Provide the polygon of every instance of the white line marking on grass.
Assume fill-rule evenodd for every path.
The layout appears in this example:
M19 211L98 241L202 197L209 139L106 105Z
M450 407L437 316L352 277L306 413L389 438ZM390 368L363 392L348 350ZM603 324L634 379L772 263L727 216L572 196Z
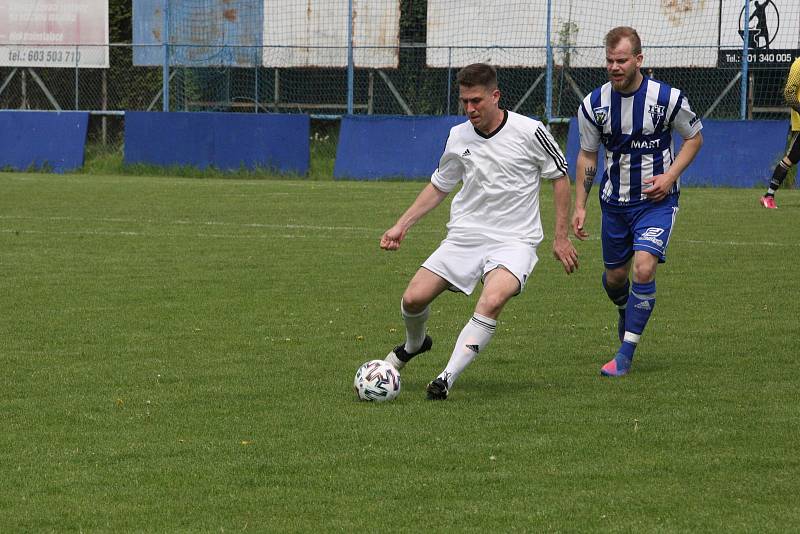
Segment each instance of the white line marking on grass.
M191 221L179 220L169 224L183 225L220 226L231 226L247 228L284 229L316 230L325 231L363 231L372 233L379 231L374 229L365 227L337 226L306 225L294 224L278 224L256 223L236 223L213 221Z
M188 220L160 221L152 219L104 218L61 217L57 216L51 217L19 216L0 215L0 220L23 220L65 222L102 223L115 223L145 225L189 226L205 227L210 226L283 230L299 230L325 232L364 232L380 236L386 230L366 227L293 224L250 223L240 223L224 221L196 221ZM710 246L763 247L784 247L795 248L800 247L800 243L783 243L771 241L719 241L676 238L673 242ZM32 233L41 234L50 233L66 235L111 235L150 236L159 235L167 237L181 237L182 234L159 233L135 231L124 231L112 232L92 230L84 230L51 232L32 230L0 229L1 233ZM309 237L308 235L287 234L278 236L272 235L215 234L197 233L197 237L224 238L259 238L280 237L284 238ZM413 233L443 233L442 227L428 228L414 228ZM599 241L600 237L590 237L585 241Z
M722 246L752 246L759 247L763 246L772 247L800 247L800 243L782 243L767 241L754 242L736 241L715 241L707 240L677 239L671 239L671 243L681 242L682 243L703 245ZM600 241L600 237L590 237L584 241Z
M800 247L800 243L781 243L768 241L756 242L723 241L714 241L692 240L686 239L678 241L685 243L704 245L714 245L737 246L757 246L780 247Z
M377 230L372 228L349 226L334 226L291 224L245 223L238 223L222 221L191 221L187 220L165 221L160 221L149 219L97 218L93 219L76 217L38 217L16 216L0 216L0 220L29 220L63 222L88 222L137 224L156 224L180 226L220 226L250 228L294 230L335 231L357 231L373 233L378 232L382 234L383 230Z
M120 236L143 237L187 238L186 234L168 233L137 232L129 231L110 232L91 230L61 231L19 230L6 229L0 229L0 233L7 234L46 235L75 235L88 236L111 237ZM296 234L254 234L250 235L244 234L219 234L197 233L194 237L202 238L225 239L289 239L308 238L308 235Z

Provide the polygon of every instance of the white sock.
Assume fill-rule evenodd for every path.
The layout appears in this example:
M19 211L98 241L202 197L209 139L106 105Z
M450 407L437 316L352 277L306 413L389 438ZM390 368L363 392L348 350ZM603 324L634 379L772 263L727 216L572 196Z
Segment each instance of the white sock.
M406 341L404 345L406 352L411 353L415 352L420 349L425 339L426 329L426 322L429 315L430 307L428 306L418 314L410 314L405 310L401 300L401 312L406 328ZM407 364L395 356L394 352L390 352L384 360L390 363L399 371Z
M426 323L429 316L430 306L427 306L423 311L416 314L411 314L406 311L401 300L401 312L404 322L406 330L406 337L405 348L406 352L411 353L416 352L422 345L424 341L426 333Z
M482 351L487 347L495 332L497 321L479 314L475 313L462 330L458 338L452 354L445 369L438 377L447 380L448 390L464 370L478 355Z

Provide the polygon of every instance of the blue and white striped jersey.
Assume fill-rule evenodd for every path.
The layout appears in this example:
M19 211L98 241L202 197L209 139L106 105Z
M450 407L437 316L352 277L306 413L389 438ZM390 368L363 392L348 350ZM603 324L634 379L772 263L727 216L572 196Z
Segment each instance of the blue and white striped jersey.
M675 157L672 133L673 129L685 139L691 138L702 129L701 121L690 108L688 100L682 92L662 82L645 77L640 87L633 94L623 94L613 90L610 82L596 89L584 98L578 111L578 118L581 148L588 152L598 152L601 144L606 148L605 168L600 187L600 199L608 204L625 206L649 201L642 193L642 180L665 173L670 167ZM678 194L680 185L680 179L673 186L671 194Z

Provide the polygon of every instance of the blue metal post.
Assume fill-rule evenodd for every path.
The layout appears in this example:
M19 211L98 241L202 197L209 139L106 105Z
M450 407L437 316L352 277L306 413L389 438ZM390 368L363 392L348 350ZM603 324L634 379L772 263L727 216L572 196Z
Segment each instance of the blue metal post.
M740 120L746 120L748 86L749 82L749 29L750 7L750 0L744 0L743 42L742 57L741 65L742 65L741 89L740 94Z
M164 50L164 54L162 70L162 97L163 101L162 110L169 113L170 107L169 83L170 71L169 42L170 40L170 13L169 4L170 0L164 0L163 9L163 22L162 41Z
M348 36L347 59L347 114L349 115L353 114L354 90L354 71L353 48L353 0L348 0L348 21L347 26Z
M546 93L545 106L545 113L548 123L553 119L552 111L553 67L553 52L551 40L551 14L552 0L547 0L547 13L546 36L547 45L546 48L547 59L546 72L546 85L545 89Z

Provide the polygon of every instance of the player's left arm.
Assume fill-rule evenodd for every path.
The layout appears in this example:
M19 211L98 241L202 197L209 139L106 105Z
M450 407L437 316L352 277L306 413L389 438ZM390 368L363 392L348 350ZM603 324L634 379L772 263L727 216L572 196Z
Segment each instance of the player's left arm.
M567 274L574 272L578 267L578 255L568 236L570 205L571 207L571 194L567 160L552 135L541 123L535 129L533 143L533 156L539 166L542 178L552 181L554 193L555 213L555 229L553 247L553 252L556 259L562 263Z
M559 178L552 180L554 194L555 214L555 226L553 248L554 257L561 262L567 274L571 273L578 269L578 256L577 252L568 236L570 205L571 205L571 195L570 182L567 175L564 175Z
M642 181L644 192L649 199L657 202L664 199L670 192L673 186L683 172L692 162L702 146L703 142L702 129L702 124L699 117L693 112L686 97L681 94L674 112L674 117L671 121L671 128L684 138L684 143L668 170L664 173Z
M655 176L642 182L646 184L651 184L651 187L644 192L649 199L657 202L664 199L669 193L673 185L678 179L683 172L691 163L703 145L703 137L701 132L697 132L693 137L684 140L683 144L675 159L667 172L663 174Z

